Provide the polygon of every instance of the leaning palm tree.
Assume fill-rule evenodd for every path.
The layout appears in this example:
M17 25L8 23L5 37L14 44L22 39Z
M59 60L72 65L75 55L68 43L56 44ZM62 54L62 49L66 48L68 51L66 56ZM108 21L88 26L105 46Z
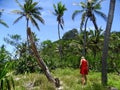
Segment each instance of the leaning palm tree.
M56 4L58 5L53 4L54 10L53 14L56 16L57 16L58 28L58 32L59 40L61 40L60 33L60 26L62 30L64 25L64 19L63 18L64 12L68 9L64 6L66 5L64 5L60 2L58 3ZM60 43L59 45L59 49L60 57L62 57L62 51Z
M101 7L100 3L104 0L98 0L100 1L96 0L92 0L90 1L92 2L88 1L84 3L85 2L80 2L79 6L83 7L82 8L82 10L75 10L73 14L72 13L72 17L73 21L74 19L77 15L82 13L81 21L80 26L81 33L83 31L82 28L83 30L83 25L85 25L84 30L84 39L83 50L82 54L85 55L85 53L86 49L85 51L86 45L86 31L87 23L89 19L93 22L95 29L96 30L98 31L98 26L96 22L96 19L95 14L99 15L100 16L106 21L107 19L106 15L100 11Z
M40 10L42 10L42 8L37 6L38 4L38 2L33 2L33 0L25 0L25 1L24 5L22 5L17 1L19 0L16 0L16 1L20 7L22 9L20 10L13 10L12 12L16 14L17 14L21 15L12 23L14 24L18 22L18 21L24 17L26 18L26 26L28 29L29 25L29 21L31 21L31 22L35 27L36 25L36 27L39 31L40 29L36 20L40 21L43 25L45 23L43 18L41 16ZM27 37L28 39L28 36Z
M2 12L5 10L1 9L3 10L0 10L0 24L6 26L4 27L8 27L8 26L1 18Z
M34 57L35 56L39 66L41 67L47 78L50 82L54 83L55 86L58 87L60 86L60 83L59 78L54 78L51 74L48 67L46 65L40 55L38 51L37 50L35 43L35 40L33 39L33 35L30 28L27 29L27 34L28 34L31 45L31 48L34 53Z
M20 14L20 17L17 18L14 22L14 23L18 22L21 18L25 16L25 17L27 21L27 26L26 24L27 28L26 30L27 32L27 40L29 40L31 44L30 47L32 50L37 61L38 61L38 65L41 67L49 81L53 82L56 86L57 87L59 87L60 86L59 79L54 79L51 74L47 66L44 62L40 56L38 52L35 44L35 40L34 40L32 32L28 25L29 23L29 19L32 23L32 24L36 26L39 31L39 27L36 21L36 19L40 21L40 22L44 24L44 21L40 15L42 14L38 11L42 9L41 7L37 7L38 2L33 2L33 0L25 0L25 4L22 6L18 1L18 0L15 1L19 4L20 8L21 6L22 11L18 10L14 10L13 12L17 14Z
M108 50L109 40L111 28L114 16L114 12L116 0L110 0L110 4L109 8L108 19L105 32L104 39L104 44L102 56L102 83L103 85L107 85L107 62Z

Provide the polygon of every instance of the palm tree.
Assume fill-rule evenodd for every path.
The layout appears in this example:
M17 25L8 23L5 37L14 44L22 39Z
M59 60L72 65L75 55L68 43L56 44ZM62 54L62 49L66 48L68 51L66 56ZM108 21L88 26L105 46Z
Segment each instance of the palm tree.
M25 0L25 4L23 6L17 1L19 0L16 0L16 1L20 7L21 7L22 11L18 10L14 10L13 13L20 14L20 18L19 16L14 22L15 24L17 22L25 16L25 17L27 21L27 25L26 23L27 29L26 28L27 32L27 40L29 35L29 39L31 43L31 46L37 61L38 61L39 66L42 68L45 73L45 74L49 81L54 82L56 86L60 86L60 84L55 82L59 80L58 79L54 79L50 73L49 69L48 68L45 64L41 57L40 56L37 50L35 43L33 39L33 36L31 30L28 26L29 22L29 19L32 23L32 24L36 26L39 31L39 27L36 21L36 19L40 21L40 22L44 24L44 21L40 15L42 14L38 11L42 9L41 7L37 7L38 2L33 2L33 0Z
M77 15L82 13L81 21L80 26L81 33L83 30L82 31L83 25L85 25L84 32L84 41L83 48L83 52L82 52L85 57L85 53L86 49L85 51L86 45L86 30L88 19L90 19L93 23L96 30L98 31L98 24L97 26L95 14L96 14L100 16L106 21L107 19L106 15L100 11L101 7L100 2L101 4L102 0L98 1L99 0L92 0L92 2L88 1L86 2L88 3L80 2L79 6L80 5L82 8L82 10L75 10L73 14L72 13L72 17L73 21L74 19Z
M97 1L99 0L92 0L92 2L88 2L90 1L83 3L85 2L80 2L80 4L79 4L82 8L82 10L75 10L73 14L72 15L72 19L74 20L77 15L82 13L81 21L80 26L80 30L82 31L83 26L85 23L86 22L87 24L87 20L90 19L93 23L96 30L98 30L98 26L97 26L95 14L99 15L100 16L106 21L107 19L106 15L100 11L101 7L100 3L104 0Z
M103 85L107 85L107 60L108 52L109 38L111 29L112 23L114 16L114 12L116 0L110 0L110 4L109 8L108 19L105 32L104 39L104 44L102 56L102 83Z
M25 17L27 22L26 25L27 29L29 25L29 21L31 21L31 22L35 27L36 25L36 27L39 31L40 29L37 22L35 21L37 20L41 22L43 25L45 23L42 17L41 18L41 14L39 10L42 10L42 8L37 6L38 4L38 2L33 2L33 0L25 0L25 1L24 5L21 5L18 1L18 0L15 1L18 3L19 7L20 5L21 10L16 10L12 11L13 13L21 15L12 23L14 24L18 22L18 21L24 17Z
M5 10L1 9L3 10L0 10L0 24L1 24L8 28L9 27L1 18L2 12Z
M49 69L44 62L39 53L37 50L34 39L33 40L33 36L30 28L28 28L27 33L28 34L31 45L32 50L34 53L35 58L36 57L38 64L42 69L44 72L48 80L55 84L56 87L59 87L60 85L59 79L57 78L53 78L53 77L50 72Z
M56 16L57 16L58 28L58 32L59 40L61 40L60 33L60 26L62 30L64 25L64 19L63 18L64 12L68 9L64 6L66 5L64 5L60 2L58 3L56 4L58 5L53 4L54 10L53 14ZM60 43L59 45L59 49L60 57L62 57L62 51Z

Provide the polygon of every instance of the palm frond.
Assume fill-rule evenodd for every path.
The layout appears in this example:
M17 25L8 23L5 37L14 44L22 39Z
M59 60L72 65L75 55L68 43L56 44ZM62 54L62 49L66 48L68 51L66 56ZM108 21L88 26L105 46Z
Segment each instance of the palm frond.
M63 30L63 24L60 24L61 29Z
M94 4L99 4L104 1L106 0L96 0L96 3Z
M83 26L86 18L86 13L85 11L82 15L82 16L81 20L82 18L80 25L80 30L82 31Z
M22 20L23 15L19 17L13 22L13 24L17 23L21 18Z
M32 24L36 26L39 31L40 29L36 21L33 17L29 16L30 20L31 20Z
M87 7L86 3L82 2L80 2L80 5L83 9Z
M54 10L57 15L58 13L58 11L55 4L53 4Z
M54 15L56 16L58 15L54 12L50 12Z
M22 10L23 8L23 6L17 1L19 0L15 0L18 5L19 5Z
M4 78L6 79L6 86L8 90L11 90L10 80L8 78Z
M33 16L43 24L45 24L44 18L43 20L41 16L40 18L40 15L33 14Z
M23 15L24 13L22 11L18 10L14 10L12 11L11 12L11 13Z
M38 11L44 9L41 7L36 7L32 9L32 13L33 11L38 12L40 12Z
M79 14L83 12L85 10L78 10L74 11L74 13L72 15L72 16L73 21L75 17Z
M97 10L93 11L98 15L102 17L106 22L107 20L107 16L103 13Z
M1 24L8 28L9 27L4 21L0 19L0 24Z
M94 6L93 7L96 11L97 9L100 10L101 9L101 5L99 4L97 4Z

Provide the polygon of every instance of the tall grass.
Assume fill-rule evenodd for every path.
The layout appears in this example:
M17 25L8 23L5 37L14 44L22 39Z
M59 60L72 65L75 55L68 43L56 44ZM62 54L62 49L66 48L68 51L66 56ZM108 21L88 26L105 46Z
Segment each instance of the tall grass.
M87 77L88 77L87 83L88 84L83 87L82 88L81 81L81 76L79 72L79 69L65 68L63 69L57 69L53 71L51 71L53 76L56 78L57 76L60 80L61 86L62 87L64 88L61 90L108 90L107 88L101 85L101 73L99 72L94 72L90 71ZM15 80L16 90L56 90L53 84L48 81L44 74L34 73L30 73L28 74L15 76L14 78ZM119 86L120 80L120 76L119 76L115 74L111 73L109 74L108 75L108 86L114 87L118 89L119 90L120 88L120 84Z

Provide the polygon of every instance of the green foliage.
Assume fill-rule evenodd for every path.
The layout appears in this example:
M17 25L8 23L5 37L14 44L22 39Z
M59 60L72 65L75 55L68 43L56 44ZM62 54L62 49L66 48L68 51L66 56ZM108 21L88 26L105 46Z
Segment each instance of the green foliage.
M12 74L10 72L11 67L11 63L9 62L10 63L6 63L2 66L0 66L0 90L14 90L15 88L14 81L12 77Z
M33 56L28 55L24 60L24 57L19 58L19 60L16 60L16 64L17 62L15 70L16 72L14 73L18 74L22 74L27 72L31 72L32 73L33 72L40 71L40 69L38 65L38 64Z
M77 29L73 29L69 31L64 34L62 38L63 40L76 39L78 38L78 33Z
M13 62L11 60L10 53L7 51L6 50L4 45L3 44L0 48L0 90L14 90L15 88L14 84L14 80L13 80L11 71L13 66Z
M23 42L21 36L16 34L17 35L8 35L9 37L4 38L5 42L15 47L15 53L14 51L15 55L13 56L16 56L12 59L14 59L14 69L16 74L21 74L27 72L35 72L39 70L40 70L40 69L36 60L34 56L33 57L33 53L30 48L32 47L28 46L27 46L26 42ZM38 43L38 37L37 39L35 33L33 33L33 35L35 39L35 44L39 46Z
M82 33L79 34L81 35L76 36L79 38L69 39L64 40L62 39L61 41L63 53L63 57L61 61L59 58L59 56L58 45L59 41L51 42L50 40L44 41L41 45L41 54L43 58L50 69L53 69L61 67L61 68L68 67L76 68L79 67L79 62L81 55L82 57L83 42L82 37ZM93 31L91 30L87 32L87 42L86 49L87 55L86 53L86 58L89 62L89 66L90 70L99 71L101 71L101 59L102 51L103 45L102 47L103 41L103 36L101 28L99 32ZM119 41L118 43L120 36L117 31L113 36L112 34L110 39L112 40L109 46L110 46L108 61L108 72L111 72L116 71L114 66L114 62L119 72L120 65L119 58L120 60L120 55L118 53L120 52L119 47ZM69 37L70 35L71 37L71 33L67 33ZM117 53L115 52L116 50L117 52ZM112 47L113 46L115 47Z
M2 45L0 48L0 67L2 64L3 66L5 62L6 64L6 62L11 60L10 53L5 49L5 45Z

